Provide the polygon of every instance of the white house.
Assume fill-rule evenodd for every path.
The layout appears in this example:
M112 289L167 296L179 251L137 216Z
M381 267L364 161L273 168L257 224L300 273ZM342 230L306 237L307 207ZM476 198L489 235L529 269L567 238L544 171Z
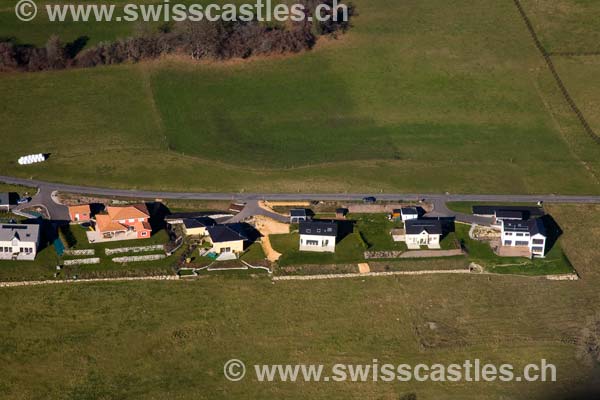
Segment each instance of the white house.
M290 223L298 223L310 220L310 216L308 214L306 209L302 208L303 209L291 209L290 212Z
M519 247L527 247L532 256L544 257L547 238L545 228L542 220L538 218L527 220L501 220L501 238L502 246Z
M326 252L335 252L337 233L337 225L335 222L315 221L311 221L307 222L301 222L299 228L300 236L299 251Z
M410 220L418 219L419 216L418 211L416 207L404 207L402 208L401 209L401 218L403 222L407 222L405 221Z
M0 259L7 260L34 260L36 256L39 243L39 225L35 224L2 224L0 227Z
M442 225L440 220L424 219L410 219L405 222L405 239L408 249L418 249L420 246L425 245L432 249L439 249L441 237L443 233Z

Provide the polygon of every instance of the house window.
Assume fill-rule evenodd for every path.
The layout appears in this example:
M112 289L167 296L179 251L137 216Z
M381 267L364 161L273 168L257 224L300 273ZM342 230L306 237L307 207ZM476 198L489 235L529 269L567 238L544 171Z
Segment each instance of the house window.
M328 246L329 242L329 240L323 240L322 242L322 246L324 247Z
M141 236L146 237L147 235L147 231L146 233L145 231L141 233Z
M230 247L226 247L221 249L221 253L227 253L231 252L231 248Z
M512 236L512 232L508 232L507 231L506 236Z
M516 236L522 237L523 235L523 233L517 233Z
M510 246L512 245L512 241L508 240L507 239L504 243L505 246Z
M532 251L535 253L543 253L543 247L534 247L533 246Z
M312 246L318 246L319 242L316 240L307 240L306 243L307 245Z
M518 246L528 246L529 244L529 242L527 241L516 241L515 245Z
M544 240L542 239L533 239L533 244L538 245L542 245L544 244Z

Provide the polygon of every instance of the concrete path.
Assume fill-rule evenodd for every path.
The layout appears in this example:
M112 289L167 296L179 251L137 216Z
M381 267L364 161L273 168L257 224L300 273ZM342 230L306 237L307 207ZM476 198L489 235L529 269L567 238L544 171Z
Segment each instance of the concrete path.
M254 216L259 215L271 218L279 222L285 223L289 223L289 217L283 216L282 215L268 210L260 206L258 200L248 200L246 204L242 211L226 222L231 223L242 222Z

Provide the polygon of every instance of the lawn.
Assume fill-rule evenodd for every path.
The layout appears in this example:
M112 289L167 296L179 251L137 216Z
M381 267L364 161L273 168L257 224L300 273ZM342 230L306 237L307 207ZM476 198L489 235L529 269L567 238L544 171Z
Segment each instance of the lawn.
M53 245L46 246L39 252L34 261L0 261L0 281L38 280L54 279L54 275L57 271L56 266L61 264L63 260L100 257L100 263L96 264L73 266L64 266L57 279L69 279L75 276L79 278L88 278L130 276L157 275L173 274L172 265L181 252L176 252L173 256L160 260L154 261L132 262L127 264L115 263L110 258L124 256L153 254L162 253L158 251L147 252L135 254L126 253L109 256L105 254L105 248L114 248L138 246L143 246L166 243L168 239L166 231L162 230L154 234L152 238L130 241L122 241L97 244L90 244L87 240L84 229L77 225L73 225L69 228L76 243L71 249L95 249L95 256L70 256L66 255L61 258L57 255Z
M330 264L353 264L364 260L364 252L366 247L358 233L351 233L341 240L336 246L336 253L330 253L303 252L299 251L299 233L284 234L269 235L273 249L283 254L278 263L282 267L293 265Z
M593 0L553 0L549 1L529 0L522 0L521 2L528 14L545 48L550 52L600 52L600 3ZM585 78L580 80L585 83Z
M4 102L0 107L5 145L0 150L0 168L3 173L94 185L182 190L239 191L405 191L409 192L600 193L594 161L600 154L581 130L566 138L548 104L562 101L529 36L512 2L433 1L392 4L384 0L358 0L359 15L351 32L337 40L322 40L313 51L304 54L227 63L223 65L169 59L138 65L123 65L86 70L0 75L0 87ZM53 153L45 164L19 167L14 161L23 153L38 151Z
M527 258L513 257L500 257L494 254L490 245L486 242L471 240L468 235L470 226L463 224L456 224L456 238L463 243L469 254L469 260L482 266L489 272L504 274L537 275L565 274L574 272L572 264L564 253L561 246L562 240L560 239L548 252L545 258L536 258L532 260Z
M349 214L346 219L356 221L355 228L358 232L367 246L367 250L372 251L406 251L407 249L405 242L394 242L390 232L394 228L403 228L403 223L400 221L389 221L386 214L378 213L380 214Z
M207 398L310 398L455 399L467 400L596 398L596 391L588 392L597 375L578 343L586 339L585 331L598 322L600 273L594 260L600 259L598 242L600 206L552 206L551 211L565 231L563 238L571 260L584 279L574 282L557 282L519 277L478 275L398 277L299 282L274 282L257 275L250 279L233 274L212 275L196 281L105 283L0 289L0 372L2 379L0 395L5 398L124 398L133 399L166 398L188 399ZM252 364L322 363L329 367L335 363L370 364L375 357L381 363L451 363L478 358L486 362L515 364L517 368L544 358L558 367L558 383L479 382L437 383L424 382L392 383L259 383L252 376ZM232 358L244 360L248 376L241 382L230 382L223 378L223 363Z

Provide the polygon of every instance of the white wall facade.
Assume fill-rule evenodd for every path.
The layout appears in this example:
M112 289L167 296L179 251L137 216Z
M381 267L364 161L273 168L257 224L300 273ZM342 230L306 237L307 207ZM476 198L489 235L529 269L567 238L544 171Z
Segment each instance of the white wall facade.
M425 230L419 234L405 234L405 240L408 246L409 244L418 246L423 245L439 245L440 241L440 236L442 235L436 234L428 234Z
M15 238L11 241L0 241L0 259L9 260L13 259L20 260L34 260L36 256L37 252L37 243L33 241L21 241Z
M302 234L300 237L300 251L325 252L335 252L336 238L335 236L312 235Z

